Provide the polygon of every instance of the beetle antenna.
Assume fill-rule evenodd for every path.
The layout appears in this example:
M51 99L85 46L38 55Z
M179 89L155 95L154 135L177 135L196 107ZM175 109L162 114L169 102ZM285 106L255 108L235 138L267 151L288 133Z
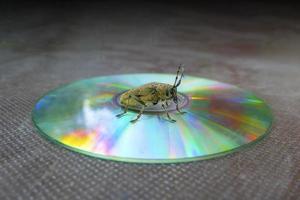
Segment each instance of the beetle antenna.
M182 64L180 64L178 68L177 73L173 87L178 87L180 83L183 76L183 72L184 70L182 66ZM180 72L181 72L181 76L177 84L178 77Z
M184 75L183 72L184 72L184 68L180 65L178 71L180 70L181 71L181 75L179 81L176 83L175 81L176 85L174 85L174 87L178 87L181 83L181 81ZM178 72L177 74L176 81L178 78Z

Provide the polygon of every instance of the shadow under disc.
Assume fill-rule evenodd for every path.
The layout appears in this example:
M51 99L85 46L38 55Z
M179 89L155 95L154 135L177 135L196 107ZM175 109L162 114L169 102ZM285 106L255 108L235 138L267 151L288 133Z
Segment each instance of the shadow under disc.
M187 113L180 114L170 105L169 112L175 123L168 121L165 112L150 109L134 124L129 122L137 116L136 110L129 110L121 119L115 116L122 112L122 108L116 100L119 95L124 92L150 82L157 82L173 84L176 75L168 74L125 74L87 79L74 82L51 91L37 101L32 113L32 119L39 131L53 141L77 152L96 157L121 161L151 163L164 163L181 162L211 158L233 152L264 137L271 125L272 119L271 110L265 102L251 93L232 85L211 80L186 75L178 89L182 103L181 109Z

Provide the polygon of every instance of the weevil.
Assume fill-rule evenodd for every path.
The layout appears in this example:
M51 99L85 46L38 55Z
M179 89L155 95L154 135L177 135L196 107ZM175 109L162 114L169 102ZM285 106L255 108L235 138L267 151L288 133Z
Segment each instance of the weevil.
M128 111L128 107L140 107L139 112L136 118L130 121L133 123L139 119L143 113L145 108L148 107L153 106L159 103L166 114L168 118L171 122L176 122L176 120L172 119L169 113L166 108L169 106L169 101L173 101L176 105L176 109L180 114L184 114L185 112L180 111L178 103L177 87L181 84L181 81L184 75L183 72L184 70L181 64L178 68L176 77L173 85L164 83L152 82L133 89L127 91L120 96L120 104L124 107L124 111L116 116L119 117L123 116Z

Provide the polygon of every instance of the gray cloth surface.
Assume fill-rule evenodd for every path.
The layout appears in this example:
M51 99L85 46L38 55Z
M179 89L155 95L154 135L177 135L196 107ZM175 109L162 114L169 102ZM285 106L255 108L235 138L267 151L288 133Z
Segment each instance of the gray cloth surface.
M265 12L250 7L239 13L235 10L208 12L204 9L200 12L193 7L184 7L169 5L146 4L142 7L129 6L123 7L112 4L101 5L74 5L64 4L49 10L47 6L21 9L6 8L0 15L0 185L0 199L172 199L299 199L300 193L300 113L300 59L300 20L292 12L284 16L280 11L290 9L280 5ZM52 143L39 135L31 121L31 111L36 100L47 91L66 83L80 79L111 74L146 72L174 73L179 62L186 65L186 74L199 76L233 84L254 92L269 103L275 116L275 121L269 135L259 143L236 153L214 159L180 164L133 164L96 159L73 152Z

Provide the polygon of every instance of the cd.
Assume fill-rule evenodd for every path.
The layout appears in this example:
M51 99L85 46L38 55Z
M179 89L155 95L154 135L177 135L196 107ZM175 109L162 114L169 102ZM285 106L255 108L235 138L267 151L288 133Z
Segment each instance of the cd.
M139 120L134 123L129 122L137 116L139 109L130 109L121 117L115 117L124 110L120 103L120 97L124 92L151 82L156 82L173 84L176 74L153 74L128 74L99 77L81 80L65 85L48 93L39 99L35 105L32 114L32 119L39 132L51 140L71 150L95 157L119 161L153 163L169 163L191 161L212 158L233 152L258 141L266 135L272 123L272 116L270 108L264 101L250 92L239 88L233 85L193 76L185 76L177 89L180 108L185 114L178 113L174 105L168 106L167 111L176 122L171 123L166 116L166 112L155 106L147 108Z

